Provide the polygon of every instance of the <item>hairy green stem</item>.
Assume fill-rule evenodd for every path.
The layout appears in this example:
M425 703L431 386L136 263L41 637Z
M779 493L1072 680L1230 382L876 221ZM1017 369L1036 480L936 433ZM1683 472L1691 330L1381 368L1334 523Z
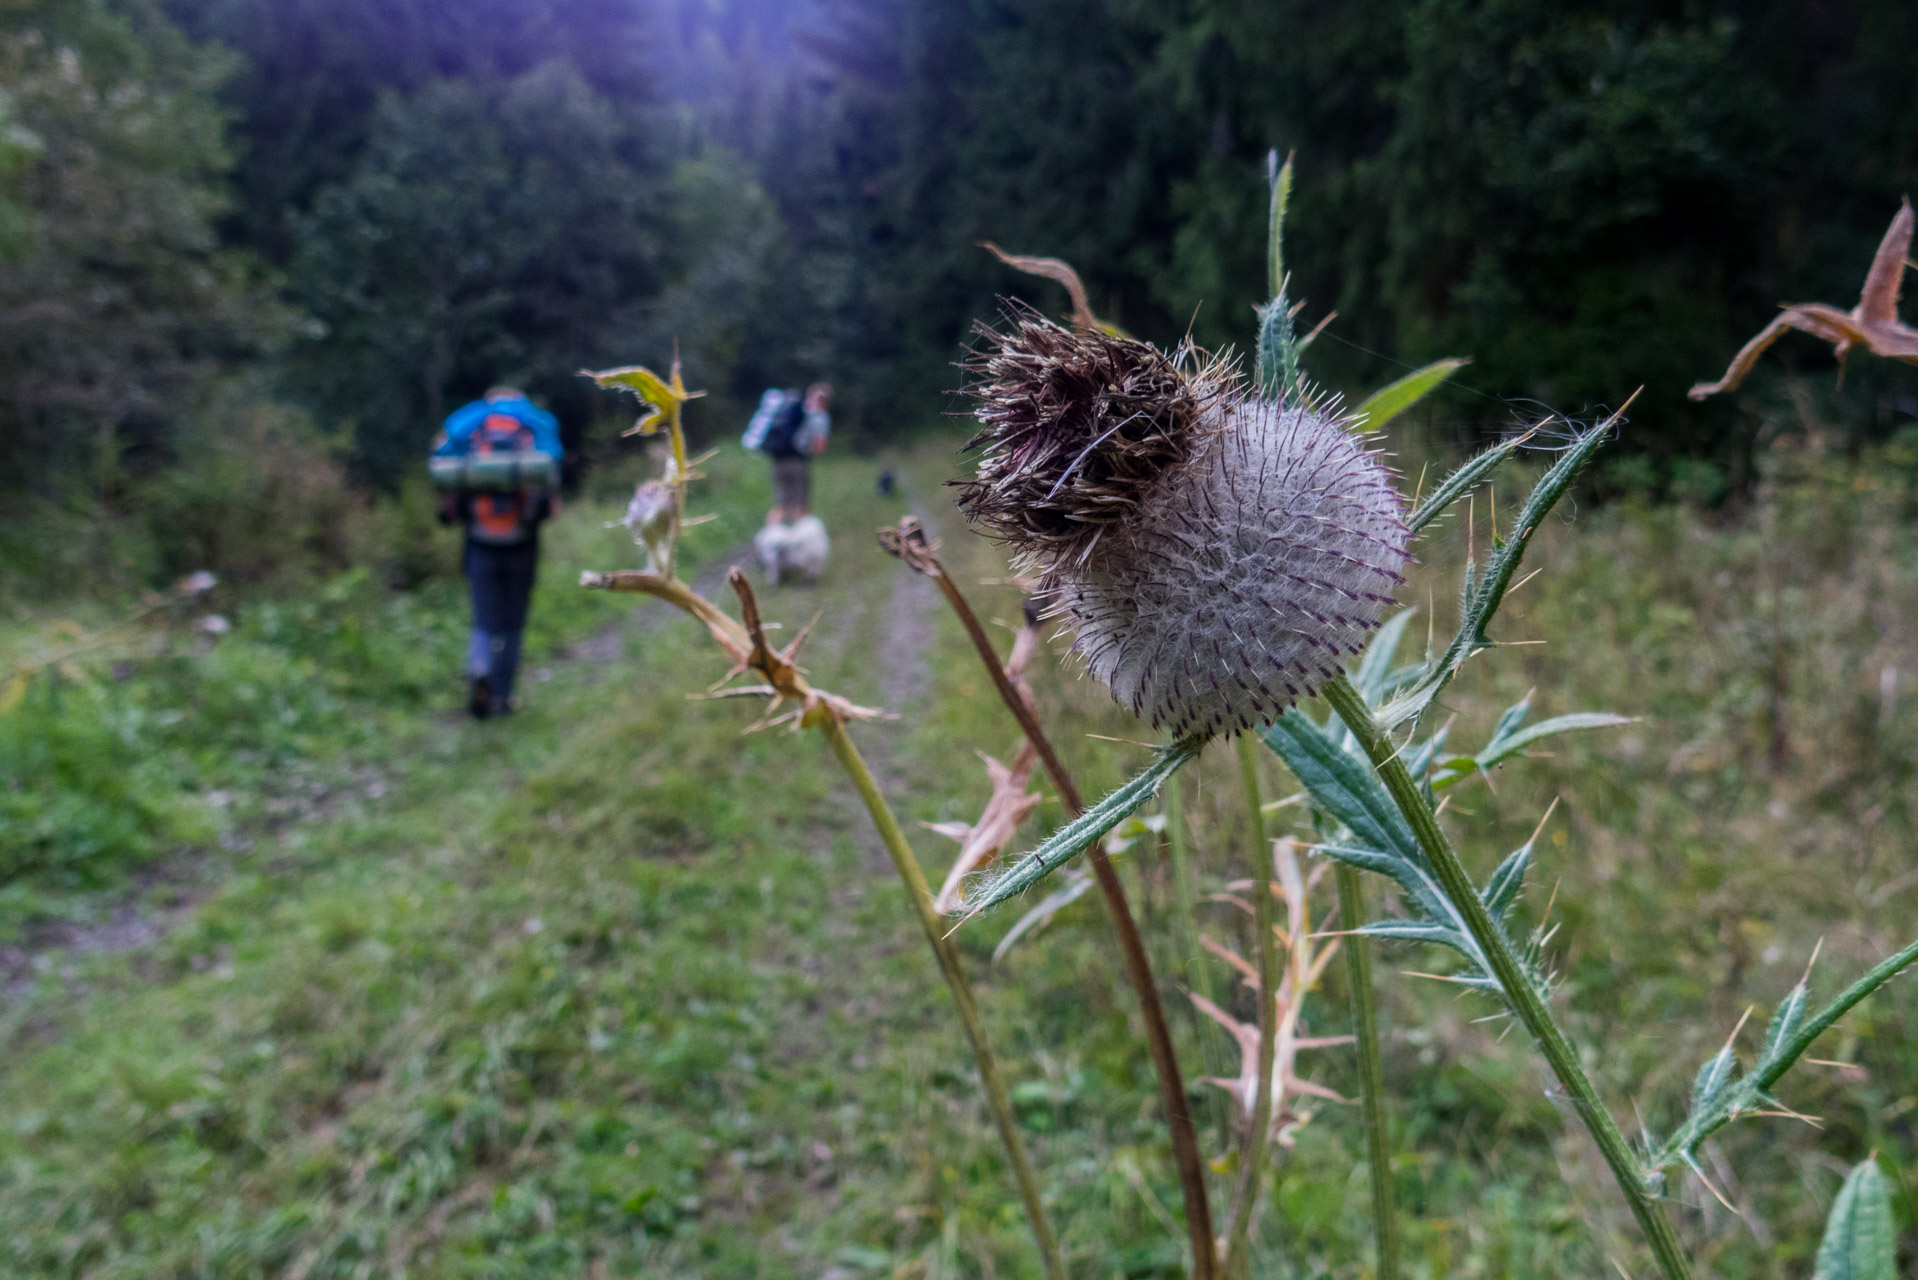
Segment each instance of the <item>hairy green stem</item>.
M1208 1001L1216 1003L1210 969L1206 965L1197 925L1197 893L1192 871L1180 781L1176 775L1165 784L1166 839L1173 873L1178 932L1184 955L1185 977L1189 990ZM1222 1142L1231 1142L1229 1099L1221 1092L1213 1090L1210 1108L1212 1122L1222 1135ZM1220 1077L1230 1070L1221 1055L1219 1042L1208 1032L1201 1038L1203 1059L1210 1074Z
M1067 1272L1056 1237L1043 1204L998 1064L988 1041L974 995L957 952L946 933L924 874L903 832L856 747L838 719L828 715L820 725L838 759L855 786L904 883L916 915L937 958L967 1037L1049 1280L1066 1280Z
M1397 1280L1399 1269L1399 1241L1383 1074L1371 964L1371 941L1358 932L1366 923L1363 884L1357 868L1337 861L1335 871L1359 1065L1363 1117L1367 1138L1377 1260L1376 1280Z
M1197 907L1196 889L1191 870L1189 845L1185 828L1182 792L1176 776L1164 786L1164 812L1166 820L1166 837L1173 876L1180 940L1184 953L1185 975L1189 987L1204 999L1213 1000L1209 971L1202 964L1203 953L1195 923Z
M1254 737L1248 732L1237 735L1236 746L1248 809L1253 855L1253 888L1256 967L1259 974L1259 986L1257 1079L1253 1107L1242 1149L1242 1161L1231 1215L1226 1248L1227 1263L1237 1275L1250 1276L1244 1247L1255 1211L1271 1122L1277 1026L1275 997L1278 981L1272 900L1272 856L1265 834Z
M1639 1163L1545 1003L1529 981L1502 930L1496 926L1432 810L1359 691L1341 674L1327 684L1321 693L1353 733L1416 836L1440 884L1481 949L1510 1006L1532 1036L1600 1150L1644 1234L1667 1280L1691 1280L1691 1267L1663 1206L1643 1186Z

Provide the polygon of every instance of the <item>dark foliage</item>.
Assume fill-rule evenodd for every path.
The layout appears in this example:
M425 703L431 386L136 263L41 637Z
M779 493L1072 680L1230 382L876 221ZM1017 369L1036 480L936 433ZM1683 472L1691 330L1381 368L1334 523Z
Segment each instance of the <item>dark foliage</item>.
M1087 279L1095 312L1156 343L1219 347L1241 332L1263 286L1264 155L1272 146L1299 152L1288 260L1307 323L1340 312L1310 356L1314 376L1335 389L1367 390L1405 364L1458 353L1477 361L1439 403L1448 419L1497 428L1543 404L1587 414L1645 385L1617 477L1706 496L1737 490L1753 442L1799 371L1812 374L1819 416L1860 441L1918 415L1918 373L1858 357L1841 385L1816 342L1788 337L1739 396L1694 406L1682 397L1788 300L1849 304L1885 219L1918 180L1918 99L1910 80L1918 10L1900 0L1646 3L1642 0L1361 0L1337 6L1243 0L711 0L31 0L0 18L8 91L0 142L0 460L42 527L68 530L13 563L113 562L107 546L158 544L95 515L139 510L149 481L209 450L234 375L287 403L301 456L326 456L389 491L399 485L447 408L495 381L519 380L559 411L588 459L611 434L590 427L613 410L572 376L581 365L685 355L689 377L716 393L694 414L696 432L730 433L760 387L833 378L841 426L867 438L895 435L951 410L968 328L1006 293L1056 308L1055 290L996 263L976 242L1068 259Z
M1289 258L1312 317L1335 307L1341 316L1312 358L1330 381L1359 388L1393 371L1374 351L1410 363L1456 352L1479 362L1465 381L1494 400L1453 396L1453 413L1502 425L1528 397L1580 414L1646 385L1631 439L1659 459L1691 454L1737 465L1754 428L1737 407L1686 405L1683 388L1717 365L1787 297L1849 302L1885 219L1918 177L1918 101L1908 77L1918 10L1887 0L1844 6L1432 0L1325 5L1209 0L1169 7L1116 0L820 0L820 38L805 45L832 87L817 108L841 190L861 195L854 253L869 263L856 306L895 319L869 378L882 396L919 392L997 290L1030 290L972 246L977 239L1069 259L1089 278L1096 311L1157 340L1228 341L1262 291L1263 156L1268 147L1298 148L1300 172ZM1862 431L1883 431L1918 405L1909 371L1861 367L1852 374L1845 413ZM1781 354L1821 373L1831 367L1808 343ZM792 208L805 188L774 171L767 180Z

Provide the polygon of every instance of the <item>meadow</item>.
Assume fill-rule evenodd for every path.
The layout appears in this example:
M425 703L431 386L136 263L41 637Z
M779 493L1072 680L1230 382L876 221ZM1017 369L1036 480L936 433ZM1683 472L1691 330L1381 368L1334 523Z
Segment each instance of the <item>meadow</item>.
M455 706L463 600L445 576L399 592L365 569L299 589L213 597L234 627L215 640L172 613L23 680L0 721L12 790L0 800L0 1264L9 1275L79 1277L421 1276L1012 1277L1039 1273L962 1038L887 860L820 742L778 728L745 736L746 707L690 697L722 674L704 635L658 602L579 591L578 572L637 562L612 500L574 503L551 530L535 609L525 710L507 722L468 723ZM1777 436L1751 498L1729 506L1568 503L1539 535L1497 635L1511 646L1475 659L1444 698L1468 742L1531 689L1537 715L1599 709L1634 716L1459 787L1446 812L1476 875L1527 837L1554 796L1526 910L1549 908L1559 1013L1613 1109L1669 1133L1695 1071L1752 1006L1760 1023L1820 949L1813 991L1827 993L1906 941L1918 912L1912 797L1918 682L1918 444L1845 456L1805 422ZM1647 1275L1630 1216L1526 1045L1489 1002L1419 976L1447 962L1418 948L1380 947L1380 982L1409 1273L1477 1277ZM820 617L804 659L814 683L899 717L854 728L936 883L954 847L916 822L969 820L988 793L975 751L1005 757L1017 734L932 585L881 553L870 532L911 511L928 523L984 616L1016 625L1021 601L994 546L966 532L949 499L956 437L894 455L823 462L818 503L837 541L826 580L761 597L788 630ZM958 931L1074 1275L1180 1275L1178 1200L1135 1011L1090 895L994 961L1016 907ZM1786 1086L1795 1119L1745 1119L1706 1148L1714 1188L1673 1180L1679 1230L1706 1275L1803 1278L1842 1173L1872 1150L1896 1174L1918 1157L1918 1012L1906 977L1851 1014ZM1292 1133L1251 1240L1259 1276L1367 1275L1368 1205L1357 1107L1323 1103ZM1048 660L1032 670L1044 717L1089 793L1138 768L1140 727L1095 684ZM1224 1037L1190 1009L1162 850L1144 838L1121 857L1188 1064L1232 1074ZM685 573L713 593L768 501L762 468L726 450L695 497ZM1246 875L1248 842L1231 749L1217 745L1180 779L1203 893ZM1448 630L1458 561L1521 492L1509 477L1428 540L1401 599ZM4 640L14 664L105 626L106 612L62 632L46 613L15 620ZM1356 1098L1350 1051L1326 1047L1303 1059L1309 1078ZM1305 1011L1315 1035L1345 1029L1338 969ZM1245 952L1242 917L1217 902L1201 908L1205 930ZM1200 1109L1205 1153L1228 1152L1221 1109ZM1400 447L1408 485L1437 448L1412 435ZM1049 800L1022 829L1022 847L1064 816ZM1299 806L1278 808L1268 830L1307 832ZM902 476L896 497L874 494L881 464ZM1296 790L1268 757L1266 794Z

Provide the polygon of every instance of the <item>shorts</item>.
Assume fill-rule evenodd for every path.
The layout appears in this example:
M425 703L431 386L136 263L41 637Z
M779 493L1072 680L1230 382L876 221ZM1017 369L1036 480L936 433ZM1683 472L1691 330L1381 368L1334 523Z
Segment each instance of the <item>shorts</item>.
M775 505L790 510L808 510L810 505L810 459L803 456L777 457L772 459Z

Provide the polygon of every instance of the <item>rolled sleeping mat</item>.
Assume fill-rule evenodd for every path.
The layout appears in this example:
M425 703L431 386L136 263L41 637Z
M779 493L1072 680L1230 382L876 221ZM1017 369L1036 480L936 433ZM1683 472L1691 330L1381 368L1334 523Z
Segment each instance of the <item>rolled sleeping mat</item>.
M559 482L559 466L553 456L543 451L530 450L515 452L433 457L429 459L429 471L433 485L440 490L491 492L505 492L525 490L546 491L557 489Z

